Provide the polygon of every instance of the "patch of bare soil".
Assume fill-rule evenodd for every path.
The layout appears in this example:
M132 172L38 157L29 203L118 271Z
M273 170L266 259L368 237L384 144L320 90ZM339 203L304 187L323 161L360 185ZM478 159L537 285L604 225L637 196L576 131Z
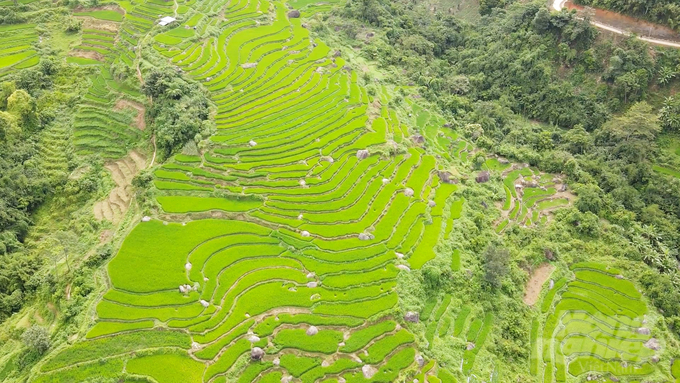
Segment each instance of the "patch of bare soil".
M88 12L102 10L112 10L117 12L124 16L125 12L122 8L115 4L105 4L107 5L102 5L100 6L87 8L81 7L75 8L74 12Z
M83 29L95 29L100 30L117 33L119 29L119 23L91 18L92 17L77 17L83 21Z
M122 219L129 208L132 196L132 190L131 181L138 172L146 166L146 157L142 154L136 151L132 151L129 155L116 161L107 163L105 167L109 170L116 185L111 191L106 199L96 202L93 208L93 212L97 220L108 220L116 225Z
M547 281L554 269L553 265L545 263L547 264L543 264L533 271L531 277L527 283L525 291L525 295L523 299L526 304L531 306L536 303L540 295L543 284Z
M83 58L91 59L103 62L105 61L105 57L101 54L97 52L93 51L74 50L68 53L71 56Z
M145 107L141 104L137 102L129 100L124 99L120 99L115 103L114 109L118 110L127 109L132 109L137 111L137 115L135 119L135 126L139 129L143 131L146 127L145 118Z

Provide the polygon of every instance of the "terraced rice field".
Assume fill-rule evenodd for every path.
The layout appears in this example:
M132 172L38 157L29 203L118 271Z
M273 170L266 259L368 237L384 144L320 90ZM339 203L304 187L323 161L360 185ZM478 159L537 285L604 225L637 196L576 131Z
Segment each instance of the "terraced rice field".
M322 42L312 39L299 18L288 18L284 2L223 0L177 3L151 2L128 4L115 41L148 42L161 55L209 89L217 108L218 133L212 137L212 145L199 156L178 155L154 172L159 215L136 225L109 266L111 287L96 308L97 323L84 340L64 350L42 366L38 382L67 381L92 376L152 377L157 382L211 381L274 382L291 375L303 381L392 382L407 368L417 369L415 336L395 323L398 297L395 290L397 274L420 267L435 257L438 240L449 233L461 203L453 207L456 186L441 179L437 159L418 146L395 152L391 143L408 141L413 132L386 106L375 116L368 112L375 102L358 83L357 72ZM78 146L84 154L98 146L113 158L126 151L127 134L132 135L132 114L101 114L119 97L134 95L134 90L117 90L103 64L77 120ZM174 15L183 6L184 21L146 39L157 15ZM430 376L452 382L444 369L429 368ZM263 348L266 353L259 362L250 361L253 347ZM105 33L86 32L82 44L97 45L95 37ZM326 9L309 3L303 15ZM109 63L116 54L99 51ZM480 342L481 331L474 331L474 341Z
M0 77L19 69L28 68L35 65L39 62L39 57L34 46L38 43L39 37L34 24L15 24L13 25L4 25L0 26Z
M573 279L560 279L546 295L542 303L542 311L548 314L543 324L536 320L532 329L532 346L531 371L547 382L565 382L571 377L583 378L591 373L614 379L638 379L653 372L655 360L662 351L663 345L650 335L654 325L647 316L647 307L634 285L623 277L618 270L594 263L580 263L572 266Z
M574 196L567 190L567 186L562 179L551 174L541 173L526 166L501 162L497 159L490 159L485 164L485 168L492 172L500 172L503 181L505 193L505 200L500 208L503 212L503 218L498 222L497 231L502 231L511 223L515 223L528 226L547 222L550 212L558 208L570 205Z

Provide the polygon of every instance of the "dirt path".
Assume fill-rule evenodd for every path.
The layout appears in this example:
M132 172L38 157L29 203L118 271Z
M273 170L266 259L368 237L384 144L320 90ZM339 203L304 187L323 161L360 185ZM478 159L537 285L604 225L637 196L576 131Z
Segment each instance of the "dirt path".
M621 35L629 36L633 34L644 34L648 32L670 37L669 30L673 35L677 36L673 31L668 28L641 20L607 11L595 9L595 13L592 18L591 24L598 28ZM669 47L680 48L680 36L677 41L651 36L637 36L638 39L654 44ZM582 10L584 7L577 6L566 0L553 0L552 7L555 11L560 11L564 8Z
M543 264L533 271L531 277L527 283L525 291L525 295L523 299L526 304L532 306L537 302L541 292L543 284L547 281L555 267L547 263Z

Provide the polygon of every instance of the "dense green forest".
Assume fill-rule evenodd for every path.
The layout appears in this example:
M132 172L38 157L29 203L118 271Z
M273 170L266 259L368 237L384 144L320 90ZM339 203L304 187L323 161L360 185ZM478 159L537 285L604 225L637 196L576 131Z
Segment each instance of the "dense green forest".
M575 3L588 6L607 9L654 22L667 25L676 30L680 30L680 4L673 0L636 1L632 0L617 1L613 0L576 0Z

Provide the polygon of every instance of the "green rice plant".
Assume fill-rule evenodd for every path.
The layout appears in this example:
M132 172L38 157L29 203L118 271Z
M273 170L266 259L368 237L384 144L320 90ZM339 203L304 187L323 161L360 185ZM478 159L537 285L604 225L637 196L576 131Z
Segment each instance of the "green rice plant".
M319 358L315 358L286 353L280 357L280 366L286 369L291 375L295 377L299 377L308 371L321 366L322 360Z
M386 358L393 350L402 345L410 343L414 341L413 335L406 330L404 328L393 335L381 339L372 344L367 350L369 355L360 354L360 358L366 363L373 364L378 363Z
M370 379L366 379L361 372L357 372L345 374L343 376L348 383L365 383L369 382L390 383L395 381L402 370L414 363L415 351L413 348L403 348L392 356L383 366L379 368L377 373Z
M359 318L368 318L390 309L396 305L398 299L395 293L388 293L377 298L371 299L367 299L362 301L345 303L321 303L314 307L313 312L317 314L340 315L346 315Z
M468 317L471 311L470 307L466 305L463 305L458 313L454 322L454 326L453 335L456 337L460 336L465 326Z
M87 333L86 338L90 339L102 336L136 330L153 328L154 324L153 321L147 321L131 322L118 322L100 321Z
M310 336L306 334L306 329L283 329L276 334L273 340L274 344L281 349L292 348L310 352L318 352L328 354L335 352L338 348L338 343L342 342L343 338L343 333L335 330L319 330L316 335Z
M441 381L443 383L457 383L457 380L454 375L447 370L439 367L438 371L437 376Z
M132 352L140 349L170 347L188 349L190 346L190 337L185 333L173 331L151 330L149 331L140 331L116 335L115 337L105 337L76 343L70 347L63 350L50 359L42 366L41 371L50 371L69 366L73 364L96 360L102 358Z
M540 323L535 317L532 322L531 332L530 337L530 347L531 347L529 364L530 366L530 371L532 375L538 375L539 359L539 350L538 335Z
M205 365L190 358L187 354L163 353L164 354L151 355L136 357L128 361L126 365L126 371L133 374L150 376L157 381L165 383L198 382L202 380L202 376L205 369Z
M451 317L447 316L445 316L442 320L439 326L438 335L441 338L445 337L445 336L448 332L452 323L452 321Z
M194 354L198 358L208 360L215 358L220 351L225 348L236 339L246 334L254 323L254 320L247 320L231 331L220 338Z
M389 332L393 331L396 327L396 322L389 320L383 321L352 333L349 338L345 341L345 346L341 347L340 351L349 353L354 352L359 350L369 343L372 340Z
M438 308L436 312L434 317L434 321L439 321L442 316L446 311L447 310L452 298L450 294L446 294L443 299L441 304Z
M364 322L356 318L333 316L322 316L310 314L279 314L281 315L268 317L259 323L257 325L254 329L255 334L261 337L271 335L278 326L285 324L306 324L318 326L331 326L354 327L358 326Z
M361 367L361 364L351 359L347 358L338 358L334 363L327 367L318 366L311 369L306 372L300 377L303 383L312 383L316 381L326 375L331 374L338 374L344 371Z
M254 209L262 205L262 201L254 199L240 199L224 198L204 197L182 196L160 196L156 198L163 210L170 213L176 213L199 212L213 210L221 210L231 212L243 212Z
M227 371L236 361L239 357L250 350L250 342L246 339L242 338L226 349L220 356L215 363L208 366L205 370L203 377L206 380L210 379L216 375Z
M427 321L434 310L436 308L438 301L436 297L431 297L426 300L426 301L423 309L420 315L421 320L423 321Z
M256 380L259 375L265 371L273 367L273 362L253 362L247 366L243 372L242 371L238 380L238 383L250 383Z
M78 382L85 381L94 376L104 379L115 379L120 377L123 371L124 361L118 357L114 359L103 359L90 363L77 365L47 374L42 374L35 379L34 382L45 383Z

